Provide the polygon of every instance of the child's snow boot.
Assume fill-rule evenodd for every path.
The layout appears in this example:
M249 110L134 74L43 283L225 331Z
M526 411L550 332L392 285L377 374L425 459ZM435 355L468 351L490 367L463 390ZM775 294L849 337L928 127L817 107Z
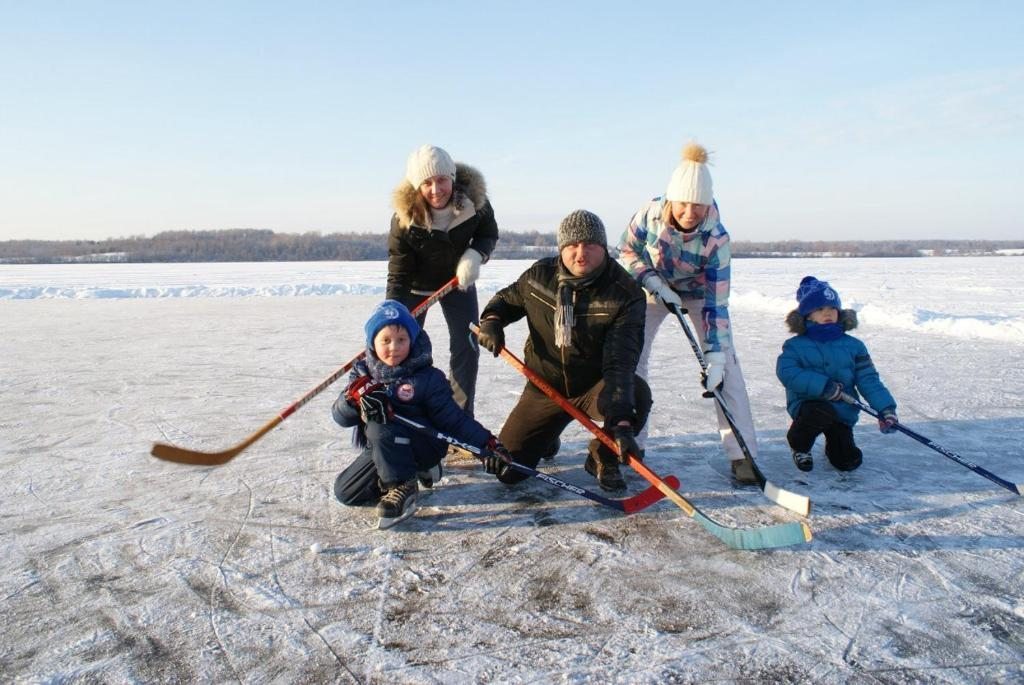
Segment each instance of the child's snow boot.
M813 468L813 459L811 454L794 450L792 452L792 456L794 463L798 469L805 472L810 472Z

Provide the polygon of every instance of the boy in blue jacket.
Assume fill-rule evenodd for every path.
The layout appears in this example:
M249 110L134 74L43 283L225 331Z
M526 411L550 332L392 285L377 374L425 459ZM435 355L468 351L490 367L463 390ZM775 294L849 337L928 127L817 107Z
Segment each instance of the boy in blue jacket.
M892 433L897 420L895 400L882 382L864 343L846 332L857 326L856 311L842 308L838 293L826 282L807 275L797 289L798 308L787 315L786 324L795 335L786 341L776 363L776 375L786 388L788 413L794 419L787 436L795 465L802 471L812 471L813 460L810 452L818 435L825 434L825 454L835 469L851 472L862 464L862 451L855 445L852 428L858 421L859 409L841 400L842 392L856 396L859 391L871 407L880 413L879 428L884 433Z
M444 373L433 366L431 342L406 307L396 300L386 300L376 307L365 326L367 354L353 369L349 385L333 404L332 415L341 426L356 428L356 444L365 448L355 461L338 476L335 483L335 496L346 506L377 502L378 528L389 528L415 512L418 482L429 488L441 475L440 463L446 452L447 443L415 433L412 429L393 421L395 413L427 425L469 444L484 446L508 461L508 454L493 435L455 403L450 385ZM487 464L489 470L499 467L492 457Z

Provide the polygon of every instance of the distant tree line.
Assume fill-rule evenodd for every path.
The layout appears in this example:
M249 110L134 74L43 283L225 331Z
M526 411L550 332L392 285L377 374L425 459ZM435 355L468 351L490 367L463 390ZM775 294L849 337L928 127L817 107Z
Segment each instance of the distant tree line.
M998 254L1000 250L1024 250L1024 241L958 240L936 240L824 241L798 241L788 240L763 242L741 241L732 241L732 254L736 257L795 257L818 256L853 257L902 257L991 255Z
M344 261L383 260L387 258L387 235L380 233L335 233L323 235L316 231L299 234L278 233L264 229L230 229L206 231L171 231L159 233L152 237L136 236L95 241L87 240L58 241L14 240L0 242L0 263L140 262ZM777 257L826 256L849 257L906 257L956 255L990 255L1002 250L1024 250L1024 241L946 240L925 240L905 241L888 240L884 241L777 241L759 242L733 241L732 252L735 257ZM557 242L555 233L502 231L494 257L509 259L532 259L557 253Z

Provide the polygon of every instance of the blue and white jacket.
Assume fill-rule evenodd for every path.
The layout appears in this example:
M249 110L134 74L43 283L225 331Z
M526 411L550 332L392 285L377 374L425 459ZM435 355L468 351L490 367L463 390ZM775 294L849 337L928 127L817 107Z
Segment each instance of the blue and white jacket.
M896 409L896 402L881 380L864 343L846 332L857 327L856 311L844 308L840 312L839 323L843 331L837 338L825 341L815 340L807 334L808 326L816 326L795 310L786 316L787 326L795 335L785 342L776 363L776 375L786 388L787 412L795 419L803 402L807 400L821 400L829 380L841 383L846 393L855 396L859 393L873 409L879 412ZM831 402L841 421L851 426L856 425L860 413L857 408L840 400Z
M684 299L703 299L702 320L706 343L706 352L715 352L732 347L728 302L730 291L730 238L720 220L717 203L711 206L703 222L692 232L686 234L663 222L667 201L661 197L657 197L639 210L632 218L618 245L620 263L641 285L648 274L656 273Z

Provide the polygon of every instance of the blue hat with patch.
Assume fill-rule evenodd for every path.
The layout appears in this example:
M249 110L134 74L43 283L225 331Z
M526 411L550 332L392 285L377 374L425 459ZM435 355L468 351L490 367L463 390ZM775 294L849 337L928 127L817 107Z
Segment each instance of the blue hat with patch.
M398 325L404 327L409 332L410 343L414 343L420 332L420 326L405 305L395 300L388 299L379 304L374 310L364 326L367 347L372 348L374 339L378 332L383 328L390 325Z
M838 293L831 287L827 281L821 281L812 276L806 276L801 281L796 293L799 314L805 317L817 309L825 307L830 307L841 310L841 302Z

